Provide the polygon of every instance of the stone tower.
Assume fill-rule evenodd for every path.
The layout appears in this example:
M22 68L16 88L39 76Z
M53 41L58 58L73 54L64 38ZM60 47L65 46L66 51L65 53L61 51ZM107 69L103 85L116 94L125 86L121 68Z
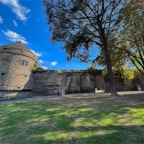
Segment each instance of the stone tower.
M31 90L32 88L32 83L33 85L32 79L31 72L34 65L35 65L37 60L37 56L28 49L24 44L20 42L15 42L17 43L7 44L9 45L0 46L0 91L9 91L13 90L16 91L27 90Z

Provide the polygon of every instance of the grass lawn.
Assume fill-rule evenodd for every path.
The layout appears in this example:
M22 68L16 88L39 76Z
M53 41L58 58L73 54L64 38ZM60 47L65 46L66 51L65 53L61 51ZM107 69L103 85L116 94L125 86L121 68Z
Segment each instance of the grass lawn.
M107 96L97 96L93 94L79 94L76 96L64 97L51 99L35 100L24 102L12 103L4 104L0 104L0 144L144 144L144 95L131 95L115 97Z

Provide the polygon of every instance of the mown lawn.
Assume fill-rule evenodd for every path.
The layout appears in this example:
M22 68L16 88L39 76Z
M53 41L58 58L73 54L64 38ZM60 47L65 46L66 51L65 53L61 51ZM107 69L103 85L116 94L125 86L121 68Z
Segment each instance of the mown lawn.
M116 97L106 96L96 96L93 94L80 94L80 95L62 98L49 99L37 100L7 104L0 104L0 144L144 144L144 95L133 95Z

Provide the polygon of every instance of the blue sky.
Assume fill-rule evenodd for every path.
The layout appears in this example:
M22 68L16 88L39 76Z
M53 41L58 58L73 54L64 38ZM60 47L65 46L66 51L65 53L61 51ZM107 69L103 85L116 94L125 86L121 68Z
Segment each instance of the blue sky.
M8 44L14 42L15 42L21 39L22 42L37 54L42 67L49 69L58 70L83 70L87 68L90 64L82 63L79 62L79 60L75 59L69 62L66 61L66 55L65 51L61 49L62 45L62 43L58 43L54 44L50 42L51 33L50 32L47 24L46 21L45 9L42 3L42 0L0 0L0 45ZM98 54L98 50L93 49L92 52L96 55Z

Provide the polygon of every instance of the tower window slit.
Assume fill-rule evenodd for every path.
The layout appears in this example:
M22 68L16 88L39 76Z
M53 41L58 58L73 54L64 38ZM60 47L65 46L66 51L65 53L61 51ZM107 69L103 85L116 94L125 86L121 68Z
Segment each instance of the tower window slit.
M28 65L28 62L25 60L21 60L21 65L26 66Z

